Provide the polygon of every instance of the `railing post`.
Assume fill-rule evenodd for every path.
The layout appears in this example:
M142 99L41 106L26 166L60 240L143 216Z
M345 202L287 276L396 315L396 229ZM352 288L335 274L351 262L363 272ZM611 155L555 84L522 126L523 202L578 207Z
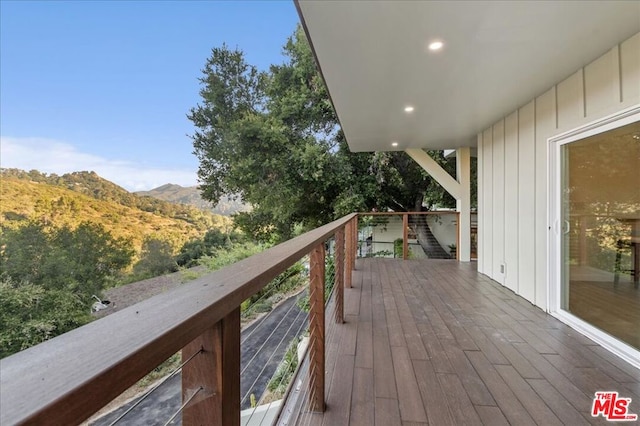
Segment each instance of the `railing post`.
M324 396L325 358L324 342L325 334L325 301L324 297L325 275L325 248L323 242L313 249L310 258L310 310L309 315L310 347L310 411L317 412L324 412L325 408Z
M335 274L335 279L334 290L336 293L336 299L335 322L340 324L344 322L344 284L345 240L345 230L343 226L336 231L335 238L336 249L334 254Z
M460 248L461 232L461 225L460 220L461 222L461 217L460 212L457 212L457 217L456 222L457 226L456 227L456 245L457 243L456 250L456 260L460 262L460 258L461 246Z
M403 216L403 260L407 260L408 258L408 213L404 213Z
M182 393L183 403L191 399L185 407L182 413L182 422L183 426L200 425L212 425L216 424L236 426L240 426L240 308L238 307L208 330L183 348L182 353L183 362L197 352L203 351L182 367Z
M356 268L356 261L358 249L358 218L357 216L352 220L352 224L353 230L352 228L353 244L353 249L351 255L352 256L351 261L351 270L355 270Z
M344 277L345 281L344 282L345 287L350 288L352 287L352 254L355 249L353 243L353 230L352 221L350 221L345 225L346 237L346 244L344 260L345 264Z

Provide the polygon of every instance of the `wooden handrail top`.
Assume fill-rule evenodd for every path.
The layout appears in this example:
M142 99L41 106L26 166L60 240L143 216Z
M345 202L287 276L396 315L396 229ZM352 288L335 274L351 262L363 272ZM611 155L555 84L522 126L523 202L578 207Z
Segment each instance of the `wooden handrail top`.
M315 246L326 240L358 214L354 213L177 288L129 307L21 352L0 360L0 424L44 424L54 419L61 424L77 423L87 418L125 390L170 356L175 353L239 306L245 300L260 290L275 277L311 251Z
M451 214L456 215L460 212L455 211L445 210L439 210L434 211L420 211L410 212L412 211L406 212L359 212L357 216L376 216L385 215L389 216L398 215L410 215L408 216L417 215L436 215Z

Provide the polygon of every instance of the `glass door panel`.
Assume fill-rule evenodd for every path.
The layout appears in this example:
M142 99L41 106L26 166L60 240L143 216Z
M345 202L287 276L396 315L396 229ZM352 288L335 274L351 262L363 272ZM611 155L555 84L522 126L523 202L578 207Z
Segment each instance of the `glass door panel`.
M563 309L635 348L640 349L640 224L640 121L564 145L560 150L561 187L561 256L562 260L561 277L561 305Z

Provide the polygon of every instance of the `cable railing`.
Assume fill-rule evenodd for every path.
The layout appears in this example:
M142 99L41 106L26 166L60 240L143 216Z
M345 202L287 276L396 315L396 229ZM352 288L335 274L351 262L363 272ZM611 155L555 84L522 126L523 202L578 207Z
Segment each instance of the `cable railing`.
M108 420L111 425L139 424L136 415L154 392L165 392L178 379L180 397L165 417L153 419L158 424L197 424L244 425L271 424L272 420L295 419L300 425L310 421L325 408L325 354L327 345L333 344L336 327L324 327L327 322L344 323L344 289L352 286L352 273L357 257L380 255L376 244L387 240L398 221L401 242L394 236L392 256L405 259L415 257L425 232L435 234L432 222L453 223L457 228L457 215L451 212L425 213L374 213L352 214L177 288L117 312L0 361L0 424L80 424L173 355L181 352L181 359L167 376ZM300 280L283 300L279 300L279 283L289 279ZM255 338L273 343L273 349L266 351L259 344L255 353L244 347ZM252 362L259 374L245 380L246 374ZM279 307L265 310L273 301Z
M241 304L264 288L275 278L309 254L310 310L310 347L316 364L323 364L323 338L319 312L324 309L324 293L318 289L324 279L324 254L326 241L354 221L356 215L352 214L170 291L166 292L6 358L0 360L0 424L80 424L179 350L185 363L181 368L181 390L183 403L179 413L183 425L202 424L240 425L241 404L240 374ZM317 389L322 388L322 367L314 368ZM320 409L323 396L317 392L314 407Z
M314 358L313 345L298 345L298 355L295 361L284 360L283 364L288 368L292 363L299 364L287 382L287 389L284 393L285 400L280 405L277 417L272 420L280 424L306 424L316 415L324 410L324 386L325 368L318 365ZM339 233L325 244L326 250L324 260L325 271L323 291L324 311L315 313L322 316L323 325L330 321L339 324L344 323L344 289L346 282L345 278L351 273L345 275L345 265L355 263L355 234L356 224L354 220L343 232ZM337 328L322 325L323 345L328 348L329 343L334 343L334 338L337 333ZM348 235L351 243L346 244L344 238ZM354 249L338 249L346 246ZM321 319L316 315L317 320Z
M429 211L425 212L382 212L360 213L358 219L357 257L389 257L405 259L416 258L443 259L457 259L459 240L458 213L454 211Z

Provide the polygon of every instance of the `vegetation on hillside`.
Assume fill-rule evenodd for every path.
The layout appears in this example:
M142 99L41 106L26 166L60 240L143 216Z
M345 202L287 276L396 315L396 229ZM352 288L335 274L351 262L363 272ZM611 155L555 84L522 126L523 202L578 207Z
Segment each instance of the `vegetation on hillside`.
M232 231L232 219L191 208L133 194L91 172L79 172L56 176L33 171L27 172L14 169L1 169L0 197L0 358L68 331L91 320L91 306L106 288L175 271L179 260L182 264L193 263L200 257L212 254L212 245L239 240L241 236ZM193 246L202 248L201 252L194 251Z
M190 206L178 205L155 199L132 194L92 172L76 172L61 176L44 174L37 171L26 172L15 169L2 169L0 176L2 183L0 191L0 227L5 228L17 228L30 221L36 221L55 227L67 226L74 228L84 221L101 225L116 238L126 238L131 240L136 253L140 253L145 239L153 238L168 242L175 253L184 244L192 239L202 237L209 229L221 229L226 231L232 227L232 219L199 210Z
M139 191L134 194L142 196L148 196L173 203L189 205L197 208L201 210L210 211L216 214L227 215L232 215L240 211L245 211L250 210L248 206L229 196L221 198L217 205L213 206L211 202L203 199L197 186L185 187L174 184L166 184L159 187L146 191Z
M131 263L134 253L130 240L114 237L100 225L84 222L73 228L66 225L55 228L36 222L29 222L21 227L3 230L0 254L1 273L0 278L0 357L6 356L82 325L90 321L90 307L105 287L115 283L123 269Z

